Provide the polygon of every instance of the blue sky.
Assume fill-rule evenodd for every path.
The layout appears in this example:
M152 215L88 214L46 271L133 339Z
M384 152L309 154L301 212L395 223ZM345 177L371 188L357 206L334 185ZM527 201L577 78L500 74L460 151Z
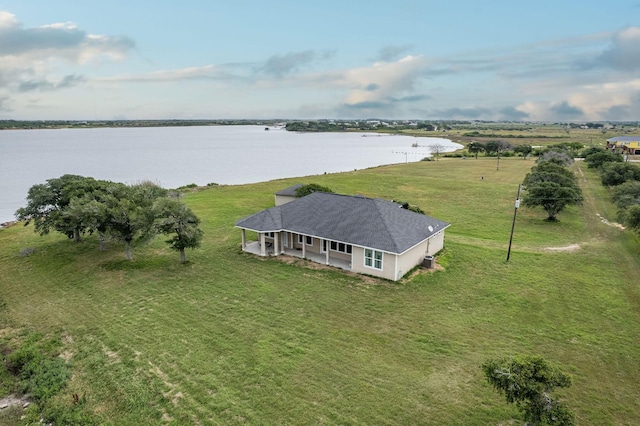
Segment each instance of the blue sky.
M58 119L81 120L110 119L347 118L530 120L559 121L640 120L640 0L576 1L561 0L528 2L502 1L356 0L304 2L299 0L155 1L0 0L0 119Z

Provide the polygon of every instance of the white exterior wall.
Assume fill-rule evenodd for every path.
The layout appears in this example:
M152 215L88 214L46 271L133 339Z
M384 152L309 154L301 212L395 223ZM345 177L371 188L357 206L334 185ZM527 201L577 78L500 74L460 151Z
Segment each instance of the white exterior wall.
M385 252L383 252L383 268L382 270L370 267L364 265L364 248L354 246L352 250L352 255L353 255L351 268L353 272L365 274L379 277L391 280L396 280L395 275L396 256Z
M279 206L295 200L296 198L295 196L281 195L276 194L275 197L275 206Z
M428 243L427 254L434 255L444 248L444 229L442 231L428 239Z
M396 274L396 279L399 279L405 274L422 262L422 261L427 254L427 246L429 245L428 240L426 240L409 250L404 253L400 256L398 256L398 270Z
M444 229L442 231L412 248L401 255L397 255L385 252L383 252L383 268L382 270L364 265L364 256L365 248L356 246L352 246L352 255L330 250L330 257L340 258L346 260L351 260L351 271L378 277L394 281L398 280L416 266L420 264L426 255L434 255L444 248ZM305 251L312 253L321 253L322 238L312 238L313 245L306 245L306 236L303 236L303 244L298 243L298 234L291 232L289 234L289 249L301 248L305 244ZM262 238L263 242L270 242L275 243L274 239L263 234L259 234ZM282 232L278 242L281 248L283 244L284 232ZM328 249L330 246L329 240L327 242ZM276 250L276 254L281 253Z

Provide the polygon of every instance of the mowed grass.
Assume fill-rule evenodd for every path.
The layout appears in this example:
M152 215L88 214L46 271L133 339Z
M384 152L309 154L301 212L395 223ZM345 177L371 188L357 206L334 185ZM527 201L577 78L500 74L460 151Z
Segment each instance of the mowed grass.
M483 424L505 424L519 414L486 384L479 367L486 358L514 353L539 354L563 366L574 377L574 385L560 394L582 424L636 424L640 414L640 276L638 260L640 245L637 236L601 222L601 217L615 221L615 210L593 172L576 165L586 195L585 205L565 210L557 223L548 223L542 210L519 209L511 261L505 262L517 187L534 160L502 159L497 171L495 157L403 164L351 172L239 186L221 186L189 194L185 200L201 218L206 237L202 248L187 253L188 265L179 265L178 254L168 250L160 239L134 250L134 262L125 262L123 246L114 243L102 254L93 236L76 245L60 235L36 236L30 227L15 226L0 231L0 320L6 334L24 329L61 337L75 375L62 399L85 393L88 407L106 424ZM273 192L297 182L313 182L333 188L337 192L404 200L418 205L429 214L452 223L447 232L445 250L437 257L444 270L418 274L397 284L335 271L250 256L240 251L240 231L234 228L235 220L273 205ZM576 251L548 250L576 244ZM19 255L27 246L36 249L30 256Z

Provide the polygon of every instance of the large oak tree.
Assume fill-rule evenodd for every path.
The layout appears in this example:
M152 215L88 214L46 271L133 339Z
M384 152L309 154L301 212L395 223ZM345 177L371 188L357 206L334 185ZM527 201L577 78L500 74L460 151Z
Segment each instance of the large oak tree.
M547 212L549 221L556 220L556 215L569 205L578 205L582 203L583 198L581 189L574 174L570 170L563 166L551 161L545 161L532 168L531 172L524 179L525 194L523 198L523 205L527 207L535 207L540 206Z

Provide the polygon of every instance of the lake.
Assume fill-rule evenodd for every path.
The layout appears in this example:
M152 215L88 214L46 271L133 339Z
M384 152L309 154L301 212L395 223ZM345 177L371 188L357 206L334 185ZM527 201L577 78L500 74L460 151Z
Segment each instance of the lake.
M174 188L192 183L203 185L210 183L227 184L244 184L283 178L339 172L409 161L418 161L430 155L429 145L439 144L446 146L445 151L452 151L462 146L446 139L360 133L298 133L272 127L268 132L261 126L196 126L190 127L106 128L86 129L8 130L0 131L0 223L13 220L15 211L24 205L28 189L33 185L66 174L73 174L132 184L149 179L166 188ZM412 148L417 141L420 146Z

